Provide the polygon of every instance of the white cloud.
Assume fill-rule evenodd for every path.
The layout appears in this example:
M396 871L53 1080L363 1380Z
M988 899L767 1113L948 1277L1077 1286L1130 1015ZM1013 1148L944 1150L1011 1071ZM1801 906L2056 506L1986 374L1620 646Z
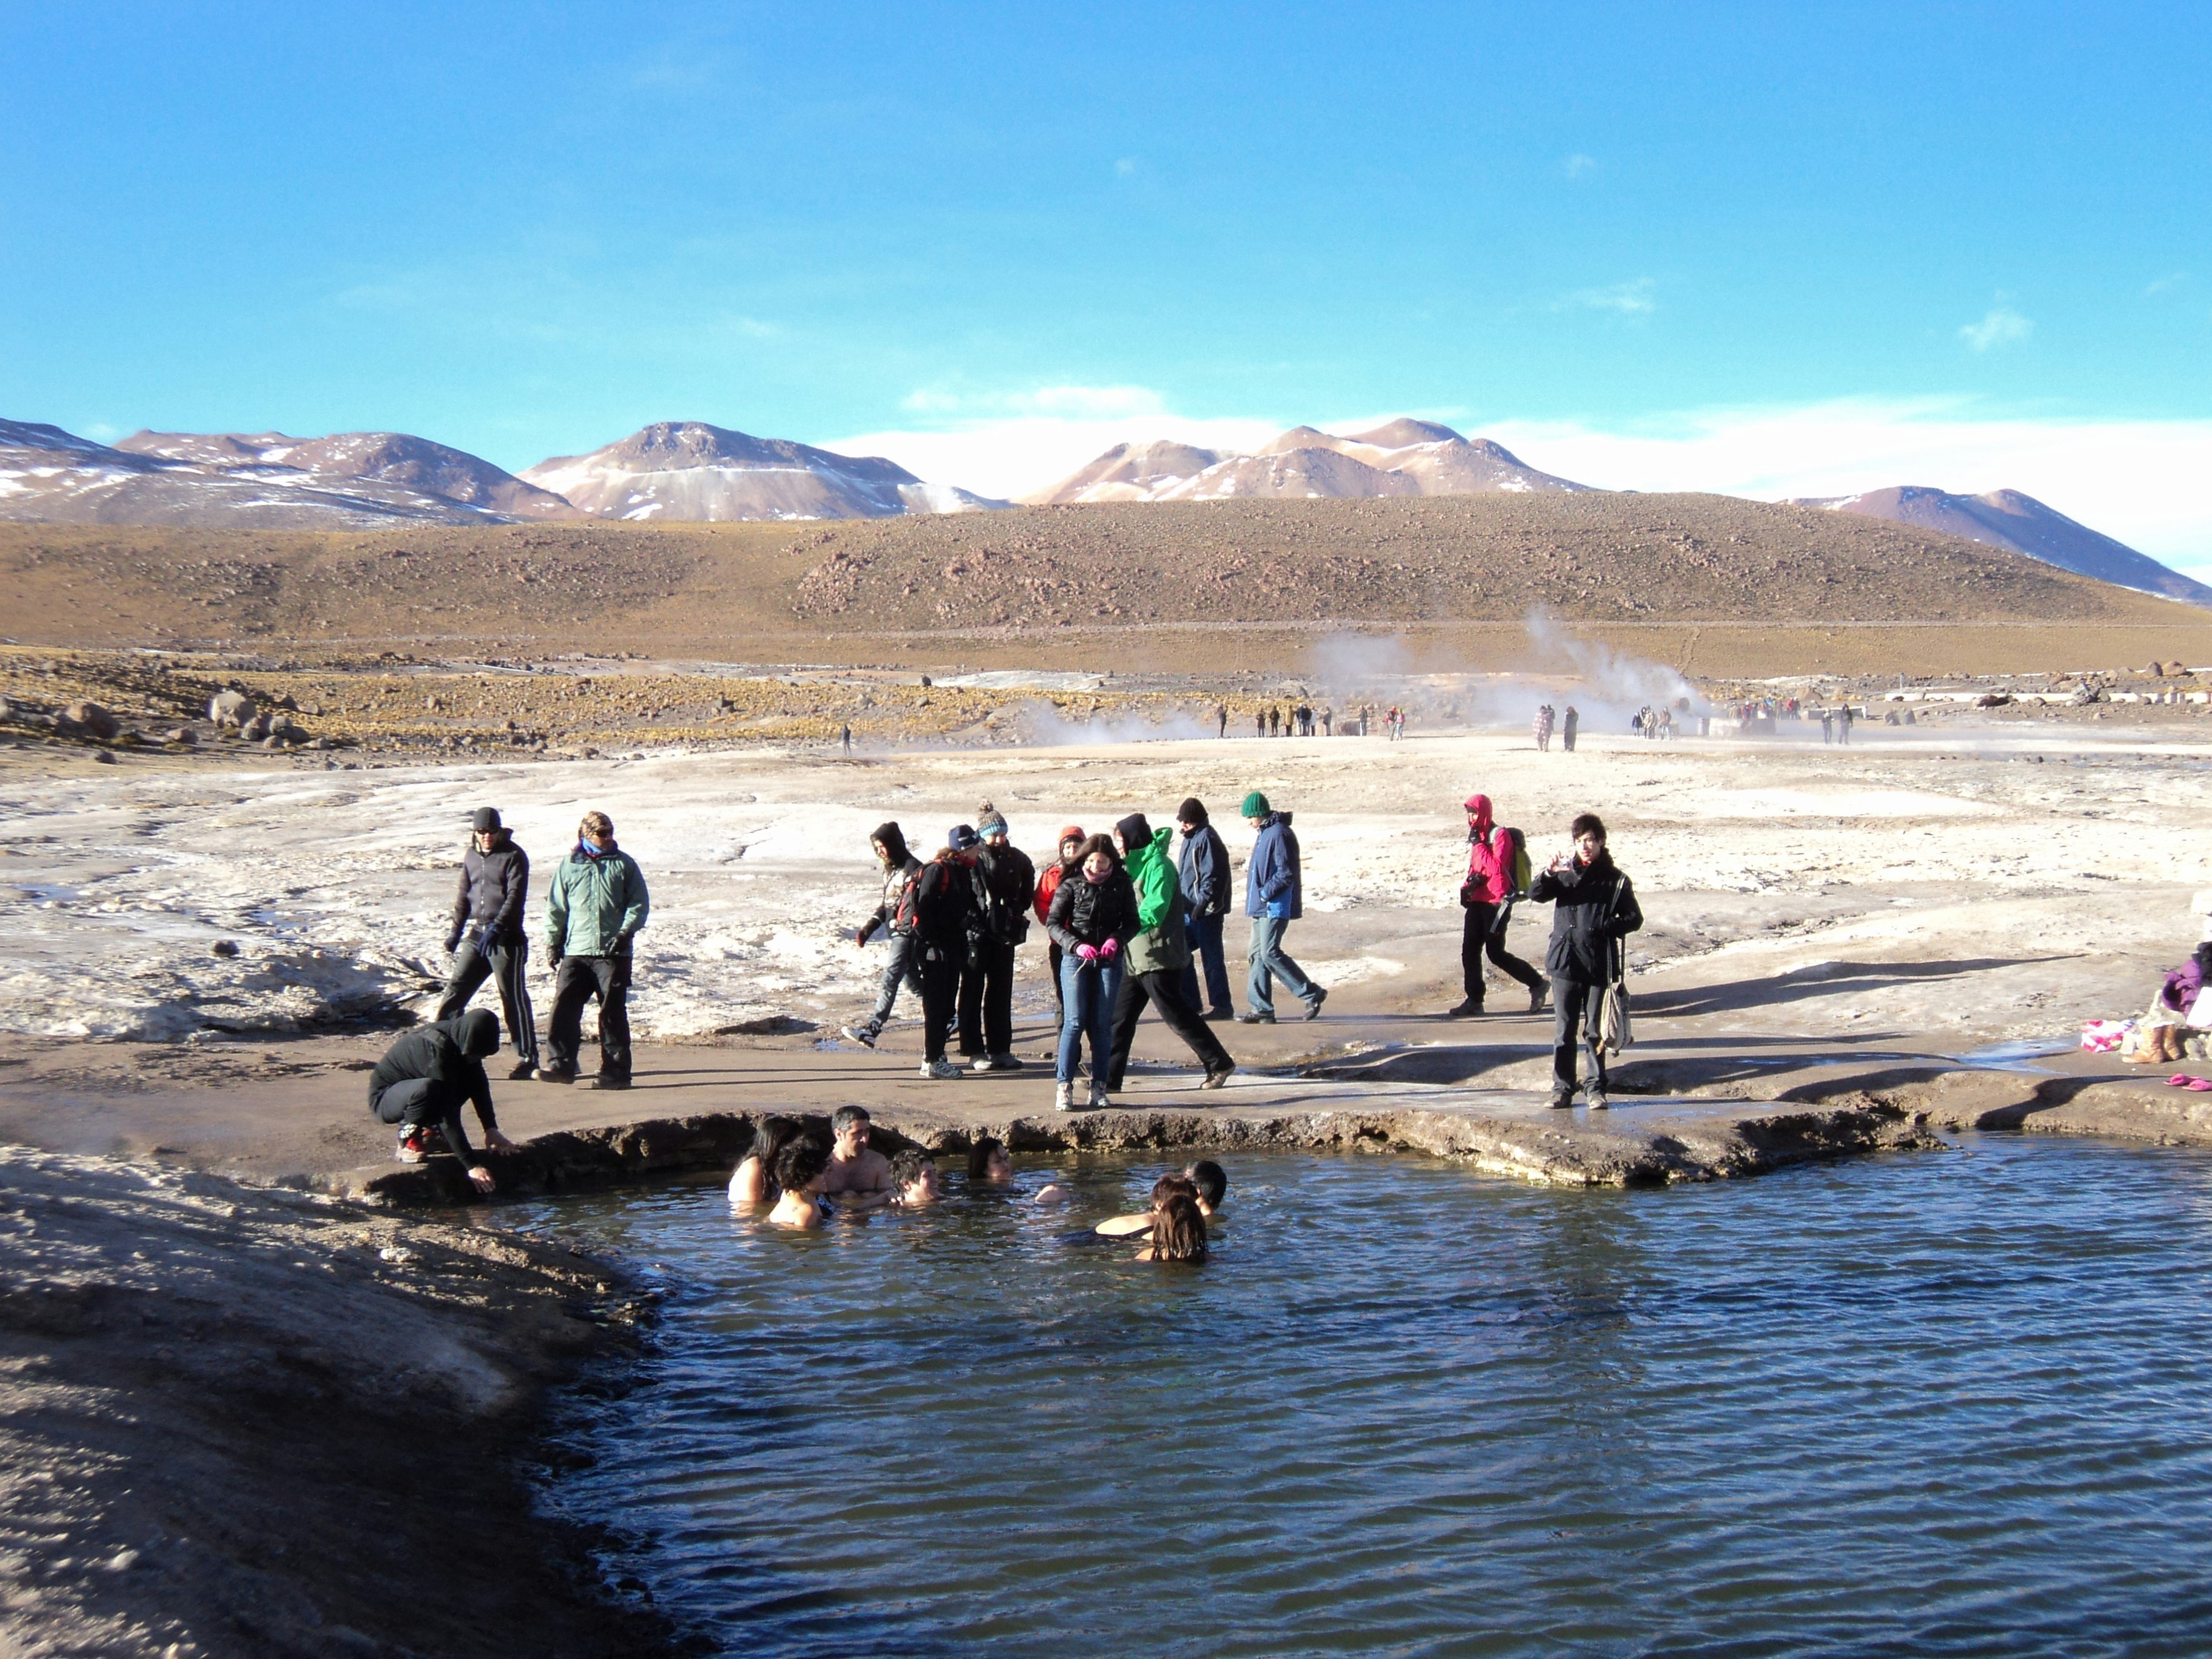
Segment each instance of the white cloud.
M2186 272L2174 272L2148 283L2144 290L2145 297L2153 297L2172 290L2186 283L2189 279Z
M1650 490L1704 490L1766 499L1842 495L1893 484L1928 484L1965 494L2012 487L2157 558L2191 565L2212 561L2212 499L2199 483L2212 456L2212 420L2083 420L2009 416L1962 398L1910 400L1841 399L1808 405L1696 410L1607 428L1584 423L1503 421L1481 428L1539 468L1600 486Z
M1595 171L1599 165L1595 157L1578 153L1565 156L1561 164L1562 171L1569 180L1577 180Z
M1433 416L1504 443L1534 467L1601 487L1651 491L1707 491L1766 499L1843 495L1892 484L1928 484L1967 494L2013 487L2177 568L2212 568L2212 495L2198 485L2212 454L2212 421L2096 421L2010 416L1962 398L1914 400L1842 399L1802 406L1765 406L1681 411L1623 423L1502 420L1476 424L1447 413ZM848 453L887 455L924 477L1008 498L1032 492L1065 476L1118 442L1171 438L1218 450L1249 453L1301 419L1334 431L1363 430L1401 410L1352 417L1297 410L1273 416L1195 419L1176 416L1147 387L1065 388L955 400L951 415L922 430L883 430L828 442L827 447ZM1133 409L1127 416L1111 412L1117 397Z
M2035 328L2033 320L2001 303L1990 309L1979 322L1963 325L1958 330L1959 337L1976 352L1985 352L1997 346L2013 344L2027 338Z
M1608 311L1623 315L1648 315L1656 310L1655 283L1651 278L1644 277L1608 286L1580 289L1565 295L1554 304L1554 310L1584 309Z

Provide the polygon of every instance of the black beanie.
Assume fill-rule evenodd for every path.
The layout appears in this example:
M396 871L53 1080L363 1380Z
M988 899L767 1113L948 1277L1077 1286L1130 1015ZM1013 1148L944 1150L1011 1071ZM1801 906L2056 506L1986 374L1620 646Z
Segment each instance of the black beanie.
M1149 844L1152 837L1152 832L1145 814L1139 812L1128 815L1115 823L1115 830L1121 838L1125 848L1132 852L1142 846Z
M497 810L491 807L482 807L475 811L472 820L472 830L477 833L488 833L502 828L501 817Z
M1206 810L1202 802L1194 797L1186 799L1177 809L1176 817L1179 823L1200 827L1208 824L1210 821Z

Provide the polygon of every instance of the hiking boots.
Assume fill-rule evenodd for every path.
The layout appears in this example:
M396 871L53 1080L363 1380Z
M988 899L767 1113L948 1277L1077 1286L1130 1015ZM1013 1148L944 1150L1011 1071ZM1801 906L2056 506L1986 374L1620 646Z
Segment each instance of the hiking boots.
M1101 1083L1094 1081L1091 1089L1089 1099L1089 1109L1097 1110L1109 1109L1113 1106L1107 1090Z
M592 1077L585 1085L588 1089L605 1091L627 1090L632 1086L630 1078L626 1075L617 1075L603 1073Z
M1316 987L1312 999L1307 1003L1304 1019L1310 1022L1318 1018L1328 994L1326 989Z
M1542 986L1531 988L1528 1013L1532 1015L1540 1015L1545 1012L1547 1002L1547 991Z
M399 1134L394 1153L395 1160L406 1164L421 1164L428 1155L426 1133L421 1128L407 1128Z
M1585 1105L1591 1110L1609 1110L1609 1102L1602 1087L1587 1087L1584 1091Z
M1449 1011L1446 1017L1455 1018L1469 1018L1481 1017L1484 1012L1484 1006L1481 1001L1468 998Z
M941 1058L934 1060L926 1061L920 1066L919 1076L925 1079L936 1080L949 1080L964 1076L963 1069L948 1059Z
M1238 1023L1251 1024L1277 1023L1276 1017L1272 1012L1249 1012L1235 1016Z
M508 1079L514 1081L525 1080L532 1078L538 1069L534 1060L523 1060L517 1063L508 1073Z
M1570 1090L1559 1090L1555 1089L1549 1098L1548 1106L1551 1109L1571 1109L1573 1104L1573 1092Z
M1075 1085L1072 1082L1063 1081L1056 1084L1055 1102L1055 1110L1060 1112L1072 1112L1077 1109L1074 1100Z
M1010 1072L1023 1069L1023 1062L1011 1054L982 1054L975 1058L969 1069L977 1073L994 1072Z
M843 1026L841 1033L845 1038L872 1049L875 1048L878 1029L869 1024Z
M1224 1087L1235 1071L1234 1063L1208 1069L1200 1087L1204 1090L1218 1090Z
M541 1066L535 1070L535 1080L543 1083L573 1085L578 1077L577 1072L572 1069L550 1068Z

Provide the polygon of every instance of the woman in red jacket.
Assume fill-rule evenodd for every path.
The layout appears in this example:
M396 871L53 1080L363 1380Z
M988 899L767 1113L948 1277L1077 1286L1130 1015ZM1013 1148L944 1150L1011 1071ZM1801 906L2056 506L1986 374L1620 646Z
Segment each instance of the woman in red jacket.
M1541 1012L1545 1004L1546 983L1535 969L1505 949L1505 930L1510 920L1510 901L1517 896L1512 866L1517 851L1507 832L1493 827L1492 803L1487 796L1477 793L1465 802L1468 825L1469 863L1459 896L1465 912L1462 955L1465 1000L1449 1012L1452 1018L1474 1018L1484 1013L1485 984L1483 955L1530 991L1529 1013Z

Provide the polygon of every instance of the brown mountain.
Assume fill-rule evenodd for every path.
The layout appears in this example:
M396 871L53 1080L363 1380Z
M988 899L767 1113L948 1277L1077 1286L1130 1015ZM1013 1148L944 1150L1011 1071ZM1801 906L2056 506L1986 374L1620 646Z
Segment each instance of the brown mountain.
M708 521L872 518L996 508L1008 505L954 487L926 483L886 459L850 457L786 440L763 439L699 422L658 422L586 455L551 458L526 471L522 477L599 517L643 521Z
M2011 550L2095 579L2203 605L2212 605L2212 590L2109 537L2095 532L2021 491L2001 489L1978 495L1961 495L1924 486L1896 486L1844 497L1803 500L1795 503L1912 525Z
M1509 451L1488 440L1470 440L1442 424L1404 418L1346 437L1300 426L1279 435L1254 455L1229 455L1170 442L1116 447L1076 473L1025 500L1038 505L1072 505L1114 501L1217 501L1235 499L1366 498L1475 494L1576 492L1589 488L1531 469Z
M510 519L562 520L586 515L557 495L529 484L478 457L414 435L386 432L346 433L306 440L277 433L193 434L142 430L116 445L120 451L229 471L254 471L270 478L297 472L327 488L344 489L344 480L392 484L421 495L437 497Z
M48 425L0 420L0 520L228 529L368 529L397 522L498 523L508 515L403 478L316 471L260 459L248 441L224 434L202 438L172 434L177 455L106 447ZM141 439L160 448L165 434L140 434Z

